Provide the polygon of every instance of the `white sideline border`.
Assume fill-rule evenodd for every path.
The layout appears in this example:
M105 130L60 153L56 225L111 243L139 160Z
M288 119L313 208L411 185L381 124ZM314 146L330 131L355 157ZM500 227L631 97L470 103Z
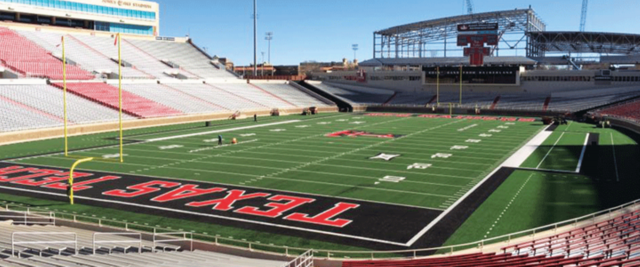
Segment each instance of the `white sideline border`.
M204 135L228 132L232 131L249 129L265 127L277 125L288 124L292 123L301 122L301 120L288 120L286 121L276 122L264 124L255 125L239 127L224 129L202 132L187 134L172 136L158 138L148 139L144 141L148 142L152 142L169 140L182 138L189 137Z
M562 134L560 136L552 146L546 154L539 163L536 168L536 169L540 169L539 168L546 159L550 154L561 139L564 136L565 132L562 132Z
M551 135L552 131L546 131L551 125L546 127L517 151L517 152L513 154L490 173L482 180L478 183L444 211L417 234L406 243L405 246L409 247L414 244L417 240L425 234L447 215L450 212L455 208L472 193L483 184L500 169L503 167L517 167L527 159L547 138Z
M579 173L581 168L585 153L587 146L588 141L590 136L590 133L587 133L585 137L580 157L575 171L577 173ZM617 165L616 166L617 168Z

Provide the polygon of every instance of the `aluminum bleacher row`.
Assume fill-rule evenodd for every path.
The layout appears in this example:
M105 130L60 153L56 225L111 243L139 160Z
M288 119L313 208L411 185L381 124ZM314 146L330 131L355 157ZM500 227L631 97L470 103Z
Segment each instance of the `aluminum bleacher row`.
M255 266L276 267L285 266L286 262L267 260L254 259L200 250L194 250L165 242L153 242L142 239L140 234L135 232L96 232L74 228L55 226L48 223L44 225L37 224L21 225L14 225L11 220L0 222L0 266L149 266L188 266L251 267Z
M12 70L23 77L35 77L55 79L63 79L63 72L61 67L60 60L54 57L41 47L37 45L13 31L6 28L0 27L0 64ZM75 66L69 65L67 69L67 79L81 80L94 79L93 75Z
M281 82L271 83L248 84L244 82L203 83L202 81L193 81L189 83L161 83L151 80L144 83L123 83L123 120L157 117L264 109L318 106L329 106L326 103L292 86ZM63 122L62 83L45 84L43 80L40 84L0 84L0 104L1 114L0 131L11 131L61 126ZM101 82L67 82L67 105L70 125L118 121L118 93L117 86Z
M189 44L164 41L144 41L123 39L121 46L123 64L122 71L122 77L128 79L170 79L178 76L188 79L211 78L235 78L235 76L211 63L209 58ZM118 50L113 38L101 36L94 36L86 34L65 34L53 32L45 32L24 30L14 31L4 28L4 31L29 43L33 47L37 47L44 53L54 55L60 58L62 53L61 37L65 36L66 57L77 66L91 73L91 77L77 79L92 79L96 76L106 78L115 76L118 72ZM50 78L60 80L61 76L55 76ZM172 63L171 67L162 61ZM24 54L20 52L18 56Z
M555 93L551 95L551 101L549 106L549 110L570 111L575 111L589 109L633 98L640 96L640 87L614 87L604 90L600 89L594 90L585 90L580 92L580 94L575 94L575 92Z
M144 118L169 116L182 114L181 112L153 101L128 92L129 91L122 91L122 106L123 112L133 116ZM104 83L67 83L67 90L75 94L114 109L117 109L119 105L119 96L117 88ZM54 86L61 88L63 84L57 83Z
M543 110L573 112L590 109L633 98L640 96L640 87L636 86L629 87L611 87L596 89L589 89L581 90L577 95L576 91L560 92L548 94L532 93L503 93L481 92L463 92L462 107L471 108L515 110ZM329 93L342 97L354 103L367 104L379 104L409 106L420 106L433 105L437 103L459 103L459 92L441 92L438 100L434 92L398 92L394 95L392 91L383 92L382 89L326 82L311 84L317 88ZM549 100L548 106L544 107L547 99Z
M640 266L640 211L636 209L602 222L592 224L573 230L526 242L503 247L499 253L474 253L451 256L445 256L407 260L387 260L347 261L343 263L342 267L361 267L370 266L382 267L401 266L408 267L449 266L497 267L502 266L560 266L635 267Z
M0 26L0 69L18 78L4 82L0 79L0 119L0 132L62 126L63 120L62 87L62 37L64 36L68 92L69 121L70 125L114 121L118 119L118 90L114 83L118 77L117 48L112 37L91 35L87 33L64 33L21 29L17 31ZM304 108L312 106L331 106L324 99L283 82L259 82L255 84L239 79L190 43L152 40L137 40L124 38L121 42L123 90L123 119L148 118L252 110L270 110L276 108Z

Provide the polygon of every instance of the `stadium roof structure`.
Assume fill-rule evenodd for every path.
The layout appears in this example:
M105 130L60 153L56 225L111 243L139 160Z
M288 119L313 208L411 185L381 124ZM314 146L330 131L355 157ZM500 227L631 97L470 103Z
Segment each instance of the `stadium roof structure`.
M636 34L615 33L593 32L547 32L532 31L525 33L529 39L527 55L532 56L544 56L546 52L555 53L590 53L622 55L640 55L640 35Z
M533 9L529 8L479 13L448 17L401 25L374 32L374 58L426 57L429 52L433 53L443 51L446 58L448 51L458 51L462 54L460 48L448 48L446 44L456 46L457 25L469 23L499 23L499 35L502 46L508 49L519 49L524 50L526 42L524 32L542 31L546 30L546 25L536 14Z
M469 65L469 57L437 57L435 58L382 58L370 59L359 63L359 67L369 67L392 66L452 66ZM522 56L507 56L503 57L485 57L484 64L489 65L533 65L537 63L535 60Z

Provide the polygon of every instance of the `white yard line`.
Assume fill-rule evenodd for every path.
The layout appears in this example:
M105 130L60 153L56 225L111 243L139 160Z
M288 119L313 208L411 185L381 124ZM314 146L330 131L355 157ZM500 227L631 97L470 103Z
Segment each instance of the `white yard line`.
M568 121L568 125L566 129L563 131L567 132L568 132L568 131L572 124L572 121Z
M275 122L271 123L255 125L239 127L224 129L202 132L187 134L172 136L158 138L148 139L145 141L150 142L163 141L168 140L189 137L221 133L233 131L251 129L279 125L301 122L301 120L289 120L287 121Z
M540 167L544 161L549 155L553 149L554 149L557 144L561 139L565 133L566 132L562 132L562 134L560 136L549 150L543 158L536 167L537 170Z
M266 190L289 193L298 194L304 194L314 196L319 196L323 197L336 198L359 201L373 203L389 205L409 207L422 209L442 211L444 209L435 208L431 207L417 206L408 204L394 203L384 202L372 200L364 199L360 199L341 196L339 197L321 194L306 192L294 191L272 188L259 187L247 185L230 184L228 183L209 181L199 181L199 182L218 185L231 186L255 189ZM152 179L156 179L160 178L176 180L188 182L194 182L194 180L190 179L175 177L170 177L154 175L135 174L136 176L147 177ZM127 173L114 171L106 171L99 169L85 169L90 170L102 172L106 172L119 175L132 175ZM47 167L60 168L65 169L62 167L48 165L33 163L28 163L28 165ZM56 159L73 160L74 159L63 157L53 157L51 158ZM105 163L111 163L110 161Z
M613 152L614 164L616 175L616 181L618 182L620 181L619 176L617 163L615 150L615 146L613 137L612 133L610 133L612 149Z
M531 173L529 177L525 181L510 201L505 208L501 213L496 219L488 230L485 236L484 235L485 240L490 234L493 229L499 222L502 217L508 210L513 203L517 198L523 189L535 173Z
M547 169L535 168L521 167L516 168L522 170L539 171L544 171L561 173L574 174L576 174L576 172L567 170L561 170Z
M575 172L578 173L579 173L581 168L585 153L587 147L587 143L589 139L590 134L586 134L581 153L578 164L577 165Z
M546 129L551 126L547 126L539 132L530 140L508 159L506 160L497 167L482 180L476 184L462 196L426 226L418 233L405 244L406 246L410 246L414 243L434 226L443 218L455 208L465 199L481 186L485 182L493 175L499 170L503 167L506 167L507 162L516 162L510 159L514 157L519 157L528 156L525 152L520 153L520 151L529 151L529 156L532 152L529 147L541 144L545 140L537 137L541 135L546 137L550 136L548 135Z

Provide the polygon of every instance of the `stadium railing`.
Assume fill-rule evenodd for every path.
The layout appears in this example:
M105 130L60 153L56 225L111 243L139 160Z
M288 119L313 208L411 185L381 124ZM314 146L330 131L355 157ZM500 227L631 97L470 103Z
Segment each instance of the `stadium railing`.
M60 244L64 245L69 244L74 244L74 252L77 256L78 252L78 238L76 233L72 232L13 232L11 235L11 255L16 255L15 252L17 252L17 256L20 258L22 253L18 250L16 250L16 246L25 245L41 245L45 244L49 245ZM54 240L48 240L44 238L47 236L73 236L73 239L63 240L56 239ZM32 236L28 240L22 241L16 241L21 236Z
M431 248L404 250L370 251L347 251L313 249L314 258L332 260L351 259L401 259L421 257L436 254L447 255L466 250L475 249L481 252L489 252L488 246L506 243L531 241L542 237L550 231L565 231L577 229L586 225L595 223L599 220L606 220L601 217L610 218L618 213L625 212L630 208L640 209L640 199L638 199L615 207L559 222L543 226L468 243ZM191 231L193 238L198 241L210 242L217 246L224 246L232 248L288 257L302 255L310 249L308 248L290 247L223 237L206 233L198 233ZM174 229L133 222L129 222L56 211L56 218L60 221L65 220L69 221L96 224L101 227L116 227L123 228L128 231L134 231L151 234L176 231ZM5 209L22 210L29 208L19 204L6 204ZM499 247L492 249L498 251Z
M178 231L180 232L172 232L154 233L152 237L153 245L152 251L155 251L158 244L164 243L189 242L190 248L189 246L189 251L193 251L193 232Z
M142 234L133 232L93 232L92 249L92 254L96 254L96 244L112 244L133 243L138 244L138 253L142 253ZM126 240L120 239L100 240L96 240L100 236L129 236L136 237L139 239L134 239ZM111 254L111 251L108 252Z
M23 224L27 225L31 224L48 225L55 225L55 213L50 211L38 212L31 211L29 208L25 211L13 211L7 214L0 214L0 220L12 220L14 224Z
M286 264L281 267L313 267L314 259L313 250L310 249L300 255Z

